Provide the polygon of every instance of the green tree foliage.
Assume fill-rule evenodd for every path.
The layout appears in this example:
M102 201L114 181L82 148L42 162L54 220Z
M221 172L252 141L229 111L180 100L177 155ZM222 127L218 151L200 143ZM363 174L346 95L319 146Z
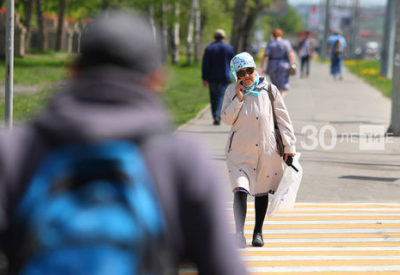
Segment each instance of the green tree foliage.
M278 18L264 16L261 21L258 16L262 16L262 8L270 5L273 0L243 0L245 4L245 9L238 11L237 17L243 19L239 32L233 32L234 20L235 17L234 12L235 6L239 0L200 0L201 16L201 26L202 36L200 44L202 49L213 40L214 31L219 28L224 29L227 36L227 43L233 35L238 34L241 39L245 41L244 45L248 45L251 39L256 24L261 24L267 39L273 28L278 27L282 28L285 34L295 33L303 28L300 18L294 9L290 7L286 16ZM181 55L185 53L184 46L187 34L190 11L192 0L67 0L67 17L74 18L80 20L90 17L100 12L106 8L115 8L132 9L148 15L150 6L154 7L154 20L157 25L167 22L170 33L174 23L178 21L180 25L180 44ZM43 7L43 12L57 15L60 10L60 0L42 0ZM17 10L20 16L22 22L26 23L26 8L29 0L15 0ZM179 3L180 12L180 16L175 16L173 8L175 3ZM166 20L164 10L164 22L163 19L162 4L168 4L167 15ZM33 12L32 25L33 29L37 24L37 14Z
M278 18L277 22L278 26L282 29L285 34L295 34L302 30L304 28L303 23L300 17L297 12L293 7L289 6L289 7L287 15L282 17Z
M202 18L204 26L203 32L204 38L204 43L209 43L213 41L213 34L216 29L224 29L226 33L227 39L228 42L231 35L233 16L233 12L234 0L220 0L222 1L207 0L201 1L202 5Z
M268 7L272 4L272 0L235 0L235 5L233 13L233 21L231 42L233 47L234 47L235 51L239 52L247 50L251 42L251 35L254 29L257 20L262 14L264 8Z
M258 28L260 23L262 24L261 28L264 33L264 41L268 41L273 30L273 29L278 28L282 29L284 36L288 35L295 34L304 29L304 26L302 21L296 10L293 7L289 6L287 13L283 16L271 17L273 16L264 16L261 21L257 22L257 26Z

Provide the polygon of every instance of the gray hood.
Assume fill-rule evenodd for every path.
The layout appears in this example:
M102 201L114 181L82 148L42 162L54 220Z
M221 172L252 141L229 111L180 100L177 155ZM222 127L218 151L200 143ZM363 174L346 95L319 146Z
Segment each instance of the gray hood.
M169 131L169 117L156 95L148 91L133 81L133 79L138 79L131 70L126 70L110 67L98 69L88 70L76 80L71 82L68 87L60 92L54 97L46 108L33 122L40 130L62 142L81 142L97 140L125 138L136 138L162 132Z

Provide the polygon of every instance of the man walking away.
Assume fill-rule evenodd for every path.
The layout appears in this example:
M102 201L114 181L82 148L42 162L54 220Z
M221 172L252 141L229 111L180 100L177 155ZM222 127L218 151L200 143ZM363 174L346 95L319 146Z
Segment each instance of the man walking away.
M209 84L209 89L212 115L214 120L214 125L220 125L220 114L225 91L232 78L230 71L230 61L234 55L233 47L224 43L225 33L223 29L217 29L214 34L215 41L206 47L203 58L202 67L202 83L205 88Z

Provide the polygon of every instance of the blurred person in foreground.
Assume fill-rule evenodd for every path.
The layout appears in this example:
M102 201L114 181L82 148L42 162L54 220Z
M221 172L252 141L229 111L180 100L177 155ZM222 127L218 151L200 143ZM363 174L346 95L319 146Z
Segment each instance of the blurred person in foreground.
M4 251L8 259L8 274L177 274L177 267L183 258L195 263L200 274L241 275L246 272L233 243L213 167L197 143L172 135L166 112L159 102L158 95L164 81L159 47L154 38L150 25L137 15L119 12L110 12L91 23L82 38L81 53L74 67L73 76L66 88L55 95L46 108L30 123L0 135L0 250Z
M229 175L234 195L233 205L236 228L236 235L238 246L242 248L246 247L246 240L243 233L247 209L247 195L255 196L255 224L253 233L252 246L259 247L264 245L262 233L262 228L268 205L268 194L276 191L283 174L282 158L277 151L275 136L275 127L279 127L284 146L283 159L287 160L289 156L293 157L296 152L295 144L296 140L290 117L283 100L276 86L266 81L264 77L259 77L253 57L246 51L235 56L231 62L231 70L237 81L227 87L221 114L223 122L231 127L225 151ZM273 109L276 115L276 126L274 120Z
M283 98L285 98L290 86L289 83L289 69L291 68L295 70L296 66L295 61L295 54L290 42L282 38L283 33L281 29L275 29L272 34L273 39L268 42L266 46L264 57L261 63L260 73L263 74L269 75L271 81L279 90Z
M335 80L337 79L342 80L343 78L342 70L344 54L344 50L347 46L347 43L345 39L339 32L340 31L335 31L328 39L327 44L327 48L331 61L331 65L330 70L331 74Z
M202 83L204 87L209 86L209 90L211 106L211 110L214 122L212 123L215 125L220 125L220 116L223 99L226 88L232 79L229 67L229 63L234 55L234 51L232 47L224 42L225 38L225 31L221 29L217 29L214 34L215 41L206 47L203 57L202 64Z

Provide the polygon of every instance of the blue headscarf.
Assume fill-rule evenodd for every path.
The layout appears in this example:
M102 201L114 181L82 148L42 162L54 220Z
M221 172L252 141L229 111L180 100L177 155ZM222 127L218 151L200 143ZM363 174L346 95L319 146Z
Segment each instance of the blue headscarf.
M236 72L244 68L250 67L254 67L254 69L256 69L256 65L253 58L250 54L246 52L242 52L233 57L230 63L231 72L237 81L237 77ZM251 94L257 96L259 96L259 92L254 89L258 86L259 80L259 75L257 71L256 72L256 78L254 82L250 85L248 86L244 84L242 84L245 88L245 90L244 95Z

